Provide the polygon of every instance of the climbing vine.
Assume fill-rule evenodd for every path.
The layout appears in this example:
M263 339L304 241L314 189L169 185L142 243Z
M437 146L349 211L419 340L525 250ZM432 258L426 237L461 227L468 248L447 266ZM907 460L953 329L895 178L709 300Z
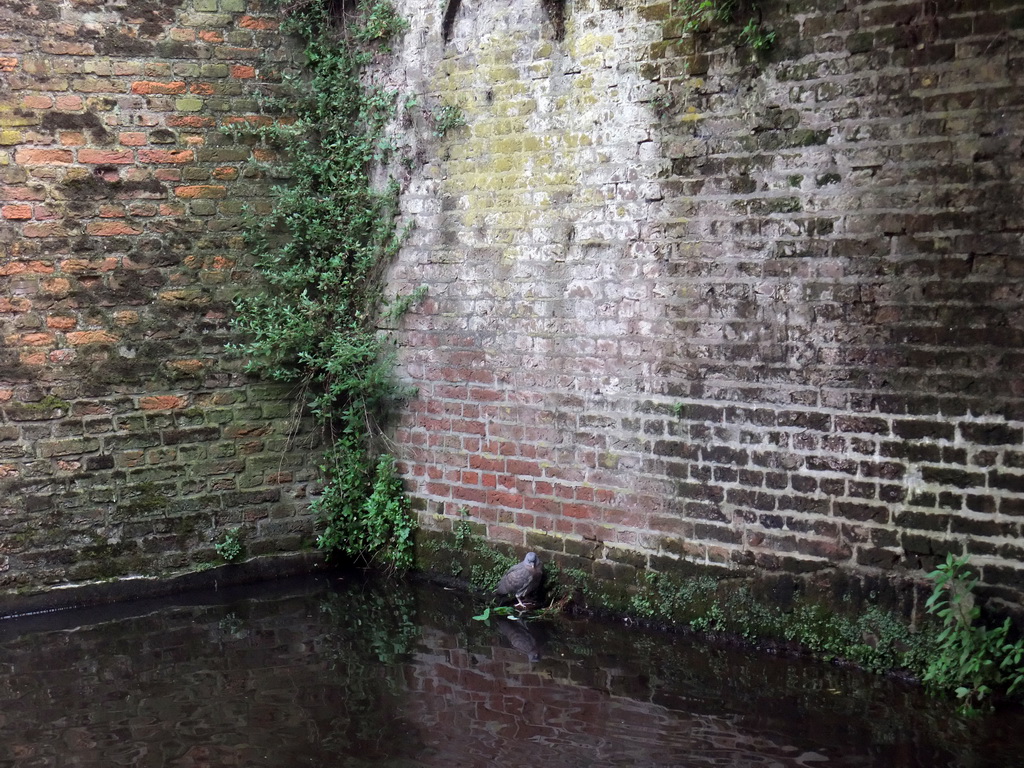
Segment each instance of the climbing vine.
M303 41L304 71L288 79L275 107L295 122L280 121L259 131L259 137L285 159L272 172L289 180L277 189L272 213L248 218L247 239L266 287L237 302L237 326L246 336L239 350L248 357L248 370L270 379L295 383L324 431L328 446L319 465L325 489L312 505L322 528L318 545L362 561L406 568L411 562L411 519L392 458L380 450L381 425L391 403L402 394L392 375L393 353L389 339L378 331L377 322L384 301L381 287L384 269L402 242L396 226L398 191L396 183L374 184L373 175L392 151L384 132L395 111L397 93L367 83L363 69L406 25L386 0L361 0L352 13L338 12L332 0L302 0L281 6L286 14L286 30Z

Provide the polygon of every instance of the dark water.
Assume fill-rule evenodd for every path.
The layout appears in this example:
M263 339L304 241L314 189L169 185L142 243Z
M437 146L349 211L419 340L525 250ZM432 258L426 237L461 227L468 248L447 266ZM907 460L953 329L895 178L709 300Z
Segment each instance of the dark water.
M902 767L1007 767L1024 765L1024 718L1014 712L967 722L908 685L829 666L711 646L692 638L586 621L477 623L471 598L436 586L380 585L343 577L267 583L256 588L0 622L0 765L7 766L519 766L595 767L602 766Z

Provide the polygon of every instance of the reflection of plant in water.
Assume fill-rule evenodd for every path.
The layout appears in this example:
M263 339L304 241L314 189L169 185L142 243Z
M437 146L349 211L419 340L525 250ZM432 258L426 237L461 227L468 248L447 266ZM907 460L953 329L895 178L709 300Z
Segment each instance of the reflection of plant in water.
M420 633L414 621L415 611L413 598L409 590L390 584L387 593L381 589L347 590L340 592L331 592L321 604L321 611L333 621L352 629L353 639L347 635L339 636L339 640L354 640L355 648L345 646L332 655L336 664L342 662L348 665L364 656L369 656L374 663L396 664L409 654Z
M400 741L410 729L402 722L400 701L407 687L404 669L421 631L415 622L415 600L407 585L397 582L340 585L323 596L318 604L325 629L316 652L323 660L325 677L344 692L344 707L337 712L336 724L322 739L323 747L341 757L352 754L353 745ZM368 758L361 762L352 757L340 764L356 766L380 764Z
M243 621L235 612L231 611L224 615L218 622L218 628L223 635L234 638L244 637L248 633L243 629L244 625Z

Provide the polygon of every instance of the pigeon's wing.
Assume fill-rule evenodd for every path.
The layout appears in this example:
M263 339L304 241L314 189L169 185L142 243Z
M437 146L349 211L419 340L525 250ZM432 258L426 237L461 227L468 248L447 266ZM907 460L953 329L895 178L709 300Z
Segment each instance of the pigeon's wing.
M508 570L502 577L499 582L495 591L501 595L512 595L516 593L524 581L522 564L518 564Z

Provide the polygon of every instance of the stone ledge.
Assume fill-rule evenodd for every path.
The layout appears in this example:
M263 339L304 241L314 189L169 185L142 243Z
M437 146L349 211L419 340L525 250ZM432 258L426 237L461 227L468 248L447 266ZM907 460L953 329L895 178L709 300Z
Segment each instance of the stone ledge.
M0 620L18 618L34 615L164 596L191 591L217 589L329 570L321 552L304 552L296 554L257 557L238 564L226 564L205 570L182 573L166 577L131 577L71 586L62 586L29 594L9 594L0 596Z

